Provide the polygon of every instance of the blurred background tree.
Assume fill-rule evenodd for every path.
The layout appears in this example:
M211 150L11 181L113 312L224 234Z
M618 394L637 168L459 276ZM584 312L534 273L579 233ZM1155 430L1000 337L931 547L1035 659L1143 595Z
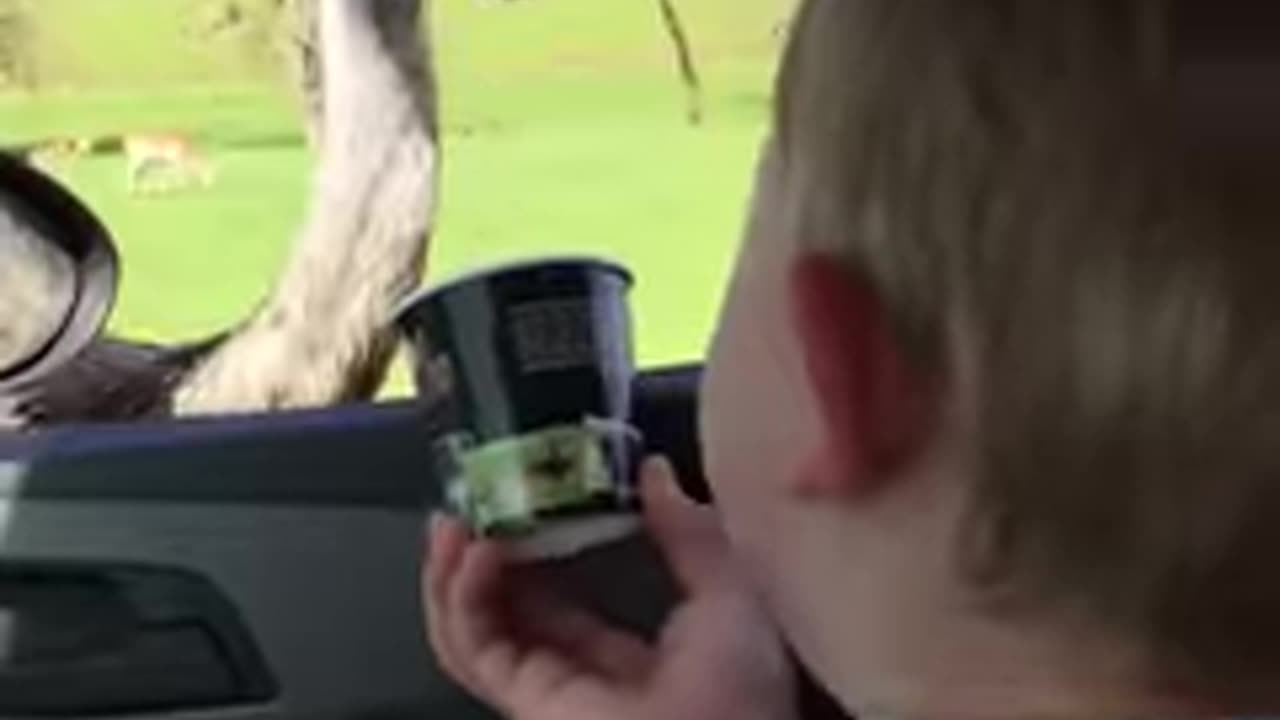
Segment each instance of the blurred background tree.
M39 76L37 56L35 50L35 26L25 2L21 0L0 0L0 88L11 89L33 90L37 85Z
M264 63L269 67L285 66L303 112L309 142L313 148L319 145L324 110L322 53L320 43L317 0L192 0L196 19L195 33L199 37L214 40L229 36L241 45L242 50L251 61Z

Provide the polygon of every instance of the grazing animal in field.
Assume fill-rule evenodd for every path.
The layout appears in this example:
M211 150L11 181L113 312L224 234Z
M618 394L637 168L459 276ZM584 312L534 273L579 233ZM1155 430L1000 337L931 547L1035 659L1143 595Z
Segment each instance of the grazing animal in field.
M182 133L151 133L126 135L121 141L126 163L126 186L131 194L146 194L164 192L190 187L209 188L216 180L215 169L207 154L189 135Z
M92 152L93 142L90 138L62 137L43 141L28 147L23 154L28 163L50 176L61 176L70 163Z

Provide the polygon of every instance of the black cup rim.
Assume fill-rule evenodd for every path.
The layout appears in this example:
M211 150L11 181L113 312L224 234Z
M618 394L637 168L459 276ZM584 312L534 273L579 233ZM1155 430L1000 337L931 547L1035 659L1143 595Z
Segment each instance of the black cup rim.
M0 369L0 392L32 382L54 371L73 358L98 336L113 307L118 286L120 266L118 253L105 226L82 202L60 184L8 153L0 152L0 191L11 193L15 200L25 205L35 222L42 224L47 238L61 248L74 261L76 276L76 293L74 303L53 338L29 357Z
M593 268L618 276L629 288L635 285L634 273L619 262L598 256L582 255L522 259L485 266L456 274L439 282L425 287L408 296L395 310L393 315L397 323L402 323L419 307L461 287L493 279L498 276L532 270L550 268Z

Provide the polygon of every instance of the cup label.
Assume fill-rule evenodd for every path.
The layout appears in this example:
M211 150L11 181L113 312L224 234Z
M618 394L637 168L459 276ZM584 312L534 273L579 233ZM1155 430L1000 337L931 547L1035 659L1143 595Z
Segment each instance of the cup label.
M595 341L593 336L592 307L590 301L577 298L556 298L523 303L509 308L509 320L519 367L522 374L556 371L594 365L596 361Z
M608 428L589 423L581 426L559 426L470 448L461 436L452 436L444 441L448 461L452 468L447 488L449 504L482 536L508 536L533 532L545 516L570 514L576 509L594 513L603 508L620 509L624 502L612 477L604 449Z

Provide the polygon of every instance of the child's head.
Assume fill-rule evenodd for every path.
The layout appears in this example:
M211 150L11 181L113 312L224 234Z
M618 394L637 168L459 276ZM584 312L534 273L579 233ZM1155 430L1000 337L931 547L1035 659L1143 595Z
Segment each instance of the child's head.
M801 13L781 78L775 131L761 167L754 214L709 371L705 418L709 470L733 535L800 651L829 682L890 702L913 686L909 674L999 685L979 652L1079 675L1080 683L1139 682L1204 695L1233 695L1280 672L1280 247L1280 36L1256 32L1249 3L1115 0L809 0Z

